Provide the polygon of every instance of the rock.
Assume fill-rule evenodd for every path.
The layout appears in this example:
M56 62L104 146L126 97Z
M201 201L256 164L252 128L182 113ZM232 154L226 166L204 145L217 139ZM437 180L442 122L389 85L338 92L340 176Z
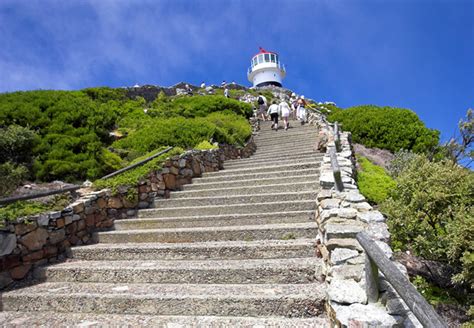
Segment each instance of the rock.
M332 191L323 189L323 190L320 191L317 196L317 200L320 202L324 199L331 198L332 196Z
M331 252L331 256L330 258L331 264L336 265L344 263L347 259L353 258L359 255L358 251L345 248L336 248Z
M53 212L49 212L49 215L50 219L57 219L61 217L61 211L55 211Z
M166 186L167 189L174 190L176 187L176 175L172 174L166 174L164 175L163 176L164 182Z
M360 202L361 202L365 201L365 197L358 192L356 191L351 191L347 193L346 192L345 199L346 201L355 203Z
M57 228L61 228L65 226L65 220L64 218L60 218L56 220L56 226Z
M328 223L326 226L325 240L329 240L333 238L355 238L356 234L361 231L364 230L364 226L357 224L336 224Z
M333 186L334 184L334 177L332 173L333 172L322 172L320 178L320 185L324 188L329 188Z
M352 203L351 207L355 208L360 211L369 211L373 209L371 205L370 205L366 202L362 202L358 203Z
M324 209L329 209L338 208L341 202L339 199L329 198L330 199L325 199L320 202L320 206Z
M385 222L385 217L378 211L369 211L367 212L361 212L357 214L357 218L362 221L365 222L369 223L372 222Z
M350 208L340 208L338 211L338 216L342 218L349 219L355 219L357 216L358 212L356 209Z
M363 303L367 303L367 298L365 292L359 284L355 280L351 280L333 279L330 284L327 291L329 299L336 302L344 304Z
M73 221L77 221L81 219L81 216L77 214L74 214L72 217L72 221L75 222Z
M84 209L84 203L82 202L78 202L74 203L70 205L73 209L73 212L76 214L82 212Z
M87 180L82 184L83 187L88 188L92 187L93 183L91 181Z
M178 166L181 168L187 167L186 166L186 159L183 158L179 160Z
M0 256L11 254L12 252L15 248L17 244L17 238L15 234L11 233L0 233Z
M173 166L171 167L170 168L170 173L174 175L178 175L179 173L179 169L177 167Z
M37 227L37 222L33 221L31 221L27 223L16 224L15 227L15 234L18 235L23 235L36 229ZM1 236L0 239L0 257L1 255L1 248L2 250L1 243Z
M327 241L326 245L325 245L328 250L331 251L337 248L345 248L358 251L362 251L362 248L356 239L349 238L343 239L334 238Z
M12 279L17 280L23 279L27 274L31 268L32 266L32 264L23 264L23 265L15 267L10 271L11 277Z
M377 222L379 223L371 223L369 224L366 232L367 232L369 236L373 238L373 239L380 240L387 243L390 241L390 232L389 234L388 228L386 224L381 222Z
M118 197L113 197L108 200L108 207L116 209L122 208L123 206L123 204L120 198Z
M50 232L49 236L49 240L50 244L56 244L64 240L66 236L65 231L65 229L58 229L60 230L55 230Z
M389 315L379 303L365 305L361 304L353 304L349 306L336 306L336 318L344 327L374 327L381 328L396 327L403 322L403 318Z
M38 217L37 222L38 226L48 226L49 222L49 216L46 214L40 214Z
M28 250L33 251L41 249L45 244L48 237L48 233L46 229L40 227L33 231L25 235L19 239L19 242L26 247L27 247Z
M330 274L334 279L338 279L343 280L352 279L356 281L356 282L360 282L362 278L363 276L364 278L364 265L362 264L358 264L354 265L345 263L345 264L333 266L330 270Z
M33 261L36 261L43 258L44 254L43 250L40 250L26 255L22 257L23 262L26 263Z

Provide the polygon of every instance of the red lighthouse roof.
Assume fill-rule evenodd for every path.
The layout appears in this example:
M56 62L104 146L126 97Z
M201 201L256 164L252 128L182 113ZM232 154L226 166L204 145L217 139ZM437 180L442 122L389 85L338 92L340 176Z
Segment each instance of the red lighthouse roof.
M276 52L268 51L261 47L259 47L259 51L256 55L252 56L254 57L260 54L274 54L278 55L277 54Z

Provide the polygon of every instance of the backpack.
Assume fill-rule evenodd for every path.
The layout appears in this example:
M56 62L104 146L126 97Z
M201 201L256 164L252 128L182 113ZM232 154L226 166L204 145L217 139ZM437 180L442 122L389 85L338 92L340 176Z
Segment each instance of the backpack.
M263 98L260 96L259 96L257 100L257 102L259 105L263 105L265 103Z

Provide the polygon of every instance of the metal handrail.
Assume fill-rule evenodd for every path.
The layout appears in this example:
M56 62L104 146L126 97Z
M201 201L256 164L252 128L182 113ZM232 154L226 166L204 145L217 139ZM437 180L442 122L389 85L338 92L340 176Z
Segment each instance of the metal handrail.
M142 165L151 160L163 154L168 152L174 148L174 147L171 146L143 160L131 165L116 171L105 176L99 179L107 179L127 171L136 167Z
M378 269L384 274L385 279L389 282L404 301L416 317L424 327L436 328L447 327L446 323L442 319L433 308L402 273L389 259L375 242L369 236L366 232L360 232L355 236L366 253L365 273L366 285L366 291L369 303L374 303L378 301Z
M42 192L34 194L18 196L9 197L0 199L0 205L5 205L19 201L23 200L27 200L39 198L47 196L69 192L75 191L81 188L81 186L75 185L74 186L66 187L66 188L49 191Z

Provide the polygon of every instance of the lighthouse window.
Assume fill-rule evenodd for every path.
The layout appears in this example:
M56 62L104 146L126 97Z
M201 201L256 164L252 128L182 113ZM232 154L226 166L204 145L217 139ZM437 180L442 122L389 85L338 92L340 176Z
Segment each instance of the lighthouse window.
M259 55L258 58L258 62L259 64L263 62L263 55Z
M275 57L275 55L273 54L270 55L271 61L271 62L275 63L276 62Z
M253 66L257 65L257 59L255 56L253 59Z
M270 62L270 55L268 54L263 55L265 56L265 62Z

